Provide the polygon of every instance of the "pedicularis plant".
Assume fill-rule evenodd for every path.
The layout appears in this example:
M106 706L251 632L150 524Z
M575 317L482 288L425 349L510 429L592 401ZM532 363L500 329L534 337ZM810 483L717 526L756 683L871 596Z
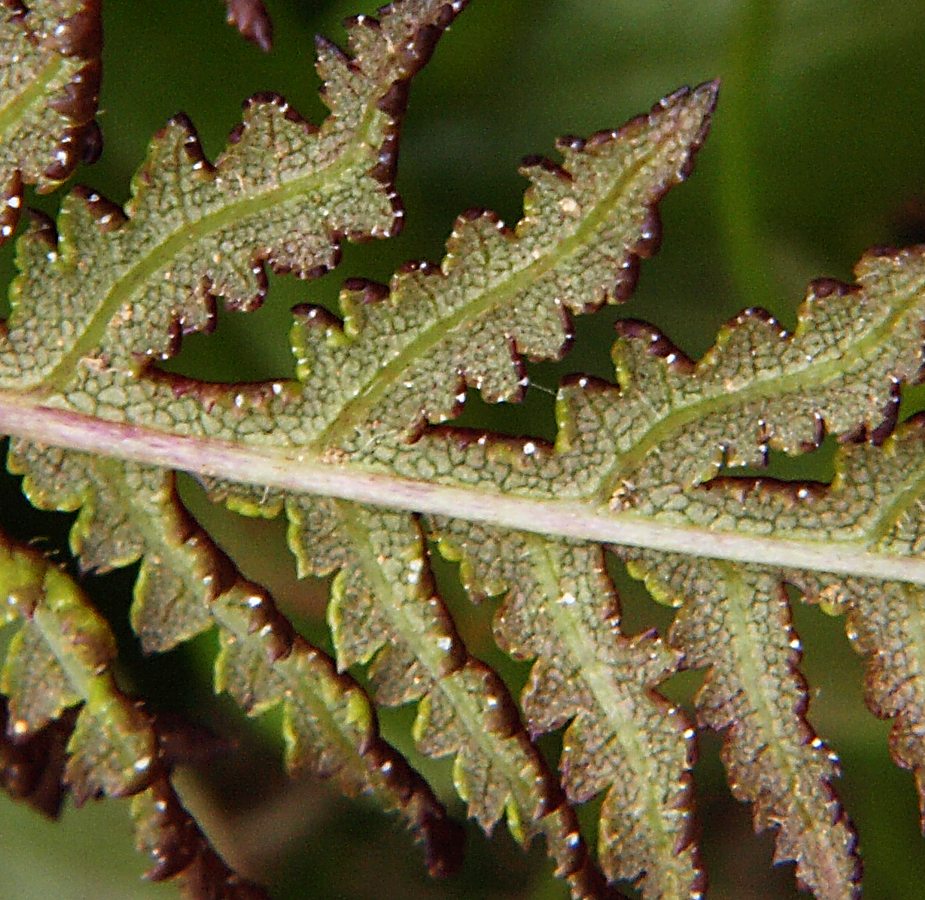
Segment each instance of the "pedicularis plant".
M574 897L613 896L622 883L649 898L699 897L705 891L691 773L700 728L718 731L732 792L776 838L776 860L794 862L797 882L820 898L855 897L861 880L856 833L835 795L836 756L806 721L808 698L789 606L797 597L842 615L867 660L870 708L892 723L891 753L925 791L925 484L920 417L899 417L902 387L921 376L925 263L922 248L869 251L856 266L856 283L813 282L791 332L759 309L746 309L695 363L651 325L620 320L611 382L578 374L560 383L555 443L455 424L470 391L489 403L518 403L531 383L525 361L560 360L572 343L574 318L630 297L641 261L658 248L658 201L689 175L717 102L717 83L675 91L618 129L558 143L559 161L527 160L523 218L511 229L490 211L467 211L454 224L442 261L404 265L386 285L353 278L343 284L338 313L303 303L292 310L296 378L237 384L200 381L167 367L185 336L215 328L218 305L249 312L265 301L268 269L310 280L337 265L341 243L395 235L404 215L392 181L409 87L466 0L402 0L349 22L347 48L317 41L327 118L316 128L278 96L255 95L216 162L207 160L190 121L177 116L154 137L124 208L80 186L63 197L57 221L25 210L24 185L51 191L100 146L94 121L100 74L100 0L4 0L0 17L0 230L5 241L18 230L11 310L0 339L0 430L10 436L8 466L38 508L78 512L69 539L83 573L140 563L129 618L146 654L162 654L210 629L218 636L214 683L251 715L279 706L289 770L313 770L405 819L435 876L449 873L459 857L460 834L429 784L379 733L376 708L413 703L416 751L452 760L453 782L469 813L487 832L503 818L518 843L542 842ZM113 628L62 563L8 537L0 537L1 616L11 632L3 667L2 776L8 792L53 813L67 791L76 799L130 796L138 846L155 858L154 879L174 879L190 897L265 897L214 850L174 788L178 727L124 685ZM175 480L189 473L213 499L246 516L284 517L301 576L332 576L327 614L334 658L302 637L263 587L247 579L180 502ZM454 562L472 601L499 597L493 632L502 650L533 665L518 692L467 647L431 573L434 553ZM665 635L624 633L604 554L611 554L677 615ZM802 455L837 436L836 476L830 485L742 474L777 452ZM261 2L228 2L229 19L254 41L269 45L270 23ZM667 701L658 687L682 668L707 671L692 710ZM558 760L537 738L563 729ZM580 826L576 808L596 797L595 815Z

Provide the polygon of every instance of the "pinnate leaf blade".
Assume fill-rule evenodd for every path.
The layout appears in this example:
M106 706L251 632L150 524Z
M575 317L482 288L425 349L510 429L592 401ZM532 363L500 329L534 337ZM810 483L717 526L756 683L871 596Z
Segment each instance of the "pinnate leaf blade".
M583 802L604 791L598 849L605 871L611 879L639 880L645 897L682 897L702 892L704 879L691 829L690 786L694 735L680 711L655 692L655 686L676 670L679 656L650 634L631 639L620 633L617 600L603 570L599 547L547 540L534 535L507 533L454 520L436 519L433 524L443 552L460 561L463 578L474 597L504 592L506 598L496 617L496 638L515 658L536 659L521 702L532 733L548 732L567 723L560 766L566 793L574 802Z
M330 197L312 195L315 176L301 174L299 151L272 152L280 167L247 174L248 140L259 142L268 129L251 120L271 118L283 134L301 130L276 101L251 103L245 129L214 170L204 161L187 124L175 121L153 144L149 162L138 178L127 221L100 197L71 195L61 216L59 245L50 245L46 228L20 241L20 263L43 287L21 278L14 287L14 309L6 348L0 353L20 389L24 366L37 387L54 390L52 404L81 413L156 427L160 430L301 449L323 459L343 455L420 477L449 468L435 448L427 460L403 442L427 421L440 421L457 412L463 384L475 385L489 400L518 399L525 389L523 357L559 358L570 340L570 316L625 297L635 277L636 261L656 248L658 199L686 176L707 129L717 92L713 84L677 92L622 129L562 145L564 164L531 164L524 219L510 232L488 213L460 218L441 267L422 263L394 276L389 294L373 284L349 282L340 302L346 314L343 324L317 309L302 308L293 335L301 384L227 387L200 384L138 363L174 353L180 333L212 328L214 293L233 306L251 308L261 292L252 272L254 259L302 272L330 265L330 234L377 234L369 216L354 225L337 217L363 216L367 207L343 180L356 176L378 201L388 197L365 163L353 166L322 155L318 178L336 174ZM325 46L320 65L332 85L338 72L351 83L326 95L334 112L308 144L333 142L350 158L362 123L340 114L338 97L367 85L364 74ZM399 70L413 72L432 49L432 42L456 6L423 3L414 38L380 74L377 89ZM284 259L270 250L264 221L256 250L249 221L236 198L256 215L279 216L306 259ZM395 41L414 13L404 3L374 28L367 19L354 23L350 37L358 59L369 42ZM319 239L292 225L293 204L301 204L322 223ZM175 200L177 177L197 211L189 221ZM121 259L88 272L78 259ZM218 241L226 224L244 243ZM68 332L60 341L55 322ZM111 233L99 233L94 217ZM254 180L255 200L246 192Z
M557 445L434 427L458 414L470 387L492 402L521 400L527 385L525 359L560 359L572 340L571 317L627 298L639 262L658 246L657 201L686 175L709 125L716 85L678 92L617 131L561 142L562 163L530 160L523 218L512 230L481 210L459 218L440 264L409 264L386 287L356 280L344 285L341 320L318 308L297 307L293 337L299 380L261 385L209 385L158 370L187 333L214 328L216 298L245 311L263 302L266 265L310 278L335 265L341 241L391 235L403 215L392 187L398 124L411 78L464 3L406 0L349 21L347 53L319 40L319 66L330 117L316 130L277 97L253 97L223 156L209 163L189 122L177 117L154 139L125 211L84 190L65 200L56 234L40 219L19 244L12 318L0 344L0 388L55 410L277 453L281 462L408 480L399 487L460 486L476 494L572 502L599 517L713 537L753 537L894 560L915 558L925 545L925 503L917 420L895 433L902 384L921 376L922 249L870 252L857 267L857 285L814 281L792 335L760 309L743 312L696 365L649 326L624 320L614 350L617 386L571 378L559 392ZM848 613L849 628L871 659L869 685L874 712L894 720L893 755L923 783L920 590L898 582L848 579L623 548L632 570L682 608L666 644L652 635L626 636L597 545L432 515L426 525L461 567L473 595L504 594L496 636L515 657L535 660L521 705L533 735L566 726L561 771L567 800L580 803L602 792L600 857L609 878L638 880L646 897L697 896L704 882L689 828L693 728L656 690L680 666L708 667L710 675L698 698L699 721L722 732L733 792L754 803L756 826L777 829L777 859L796 861L798 881L822 897L854 896L859 878L854 835L831 788L836 762L805 720L806 695L781 579ZM102 570L142 560L131 619L147 650L164 650L217 623L222 647L215 678L251 714L282 703L289 766L336 776L348 792L370 791L405 815L431 848L433 871L445 871L456 839L431 791L377 735L373 703L326 656L296 635L262 589L245 581L178 503L173 476L158 468L19 443L10 460L37 505L81 511L71 539L84 567ZM417 518L343 500L309 499L239 475L250 487L211 486L249 512L288 509L293 546L306 573L337 572L329 614L341 669L368 662L379 703L418 703L415 737L424 753L454 756L457 789L486 831L503 815L523 842L540 830L577 897L599 890L571 809L551 779L499 678L467 651L432 584ZM32 736L77 713L65 775L78 798L138 791L148 847L170 859L161 876L183 868L193 894L216 882L209 853L185 812L170 811L171 789L158 799L129 770L155 734L148 719L113 690L107 629L78 602L49 608L21 552L5 569L26 575L6 618L24 618L3 670L14 730ZM3 228L15 226L24 179L48 187L68 169L29 172L14 156L31 138L33 108L16 97L21 70L12 64L0 79L0 186L9 170ZM839 450L833 486L715 475L723 467L763 464L770 449L798 453L818 445L827 431L860 441ZM39 27L44 10L96 10L92 2L11 3L3 28ZM41 132L81 144L91 110L90 91ZM258 44L269 40L264 4L228 0L229 19ZM56 48L49 79L83 64L91 84L94 59ZM74 632L93 639L71 647Z
M77 552L89 549L83 564L106 569L143 560L136 586L132 622L149 649L163 651L217 623L222 650L216 662L216 688L227 691L249 712L255 714L283 702L289 765L292 771L310 770L324 776L336 775L341 786L349 795L371 790L386 807L400 809L425 845L434 872L450 871L456 864L455 827L423 781L394 750L379 738L373 709L362 690L346 676L337 675L327 657L295 634L262 589L244 580L180 504L173 483L174 476L165 470L21 444L16 448L16 471L27 472L28 495L47 508L82 509L71 538ZM84 534L94 534L94 542L86 549L80 539Z
M637 259L655 251L658 233L656 205L667 190L685 178L707 129L716 94L716 85L705 85L693 91L680 91L619 130L561 144L563 165L539 160L523 170L532 182L524 201L524 218L510 231L492 214L476 210L458 219L441 265L411 264L394 276L389 287L349 281L340 301L346 317L342 325L318 309L306 309L293 332L300 376L312 389L303 393L299 428L290 437L313 447L399 467L404 457L426 477L440 464L420 459L421 453L404 454L398 437L419 432L424 422L439 422L458 412L462 386L474 386L490 401L521 399L525 386L522 358L555 359L562 355L571 337L570 316L625 299L634 283Z
M610 896L588 855L573 810L569 807L539 753L529 740L503 681L486 665L469 654L441 597L436 593L418 524L412 516L335 501L299 499L289 500L290 543L299 560L300 573L326 574L338 570L328 614L341 670L359 662L370 663L377 701L388 706L419 701L413 731L417 747L429 757L454 756L454 781L458 793L467 802L469 814L488 832L505 813L514 838L526 846L537 833L545 834L549 853L556 861L559 873L570 880L575 897Z
M115 641L107 624L94 610L73 579L35 552L18 546L0 535L0 592L7 596L6 620L21 622L19 635L28 635L29 641L13 641L7 651L3 674L5 735L3 741L19 758L18 765L40 768L26 796L50 814L57 814L64 791L70 792L78 806L90 798L132 796L137 840L157 861L154 879L176 878L187 897L234 896L258 899L266 896L262 890L234 873L214 850L180 802L170 782L171 765L164 755L152 716L119 689L110 667L115 657ZM42 688L55 697L56 706L31 704ZM4 786L16 793L24 786L4 779ZM25 646L31 652L28 660L21 658ZM49 670L55 672L55 681L46 681ZM225 893L232 887L241 893Z
M60 244L49 247L47 233L27 235L18 254L26 267L14 287L14 308L0 353L0 383L14 379L23 388L22 369L30 371L28 386L65 389L68 403L85 411L125 404L126 377L133 381L141 359L156 360L174 354L182 334L214 328L216 294L233 308L252 308L260 303L266 290L264 264L308 278L335 265L341 240L388 236L396 226L400 205L391 184L397 131L409 79L428 57L438 36L463 5L423 1L384 12L381 24L368 17L351 25L352 58L325 44L318 67L326 79L324 97L332 112L319 129L302 120L281 97L262 95L251 99L226 151L214 166L206 160L191 123L179 116L152 140L146 162L133 181L133 192L125 212L91 191L76 191L65 200L59 222Z
M630 570L658 597L681 607L669 634L670 642L684 652L687 666L709 668L708 678L696 698L699 721L724 735L723 758L733 793L738 799L753 803L755 828L776 830L775 862L795 861L797 882L821 898L859 897L861 868L856 850L857 836L834 791L832 781L838 774L837 758L816 735L805 717L808 701L805 681L799 672L800 642L791 626L788 600L778 580L766 572L717 561L693 561L673 556L628 556Z

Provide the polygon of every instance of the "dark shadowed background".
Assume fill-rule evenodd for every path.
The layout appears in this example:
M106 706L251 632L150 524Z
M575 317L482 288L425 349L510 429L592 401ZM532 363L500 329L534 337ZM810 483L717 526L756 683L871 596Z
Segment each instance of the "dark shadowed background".
M406 258L438 259L455 215L472 206L492 207L513 224L525 182L516 172L521 156L552 151L555 136L614 127L681 85L721 76L723 85L713 130L690 181L663 203L664 247L644 268L636 296L622 308L605 310L580 322L577 348L562 364L537 366L525 411L493 413L500 427L522 433L552 434L552 389L562 374L583 369L610 378L611 323L618 316L648 317L692 356L703 353L720 325L745 306L766 306L789 327L810 277L848 278L865 246L925 241L925 9L903 0L789 0L473 0L414 84L401 152L399 184L407 208L407 227L398 240L347 248L339 270L313 283L275 277L265 308L249 316L223 313L217 333L187 341L174 367L190 374L235 380L289 375L294 371L288 348L289 307L300 301L336 305L338 286L349 275L383 279ZM230 702L213 699L209 679L215 644L210 635L159 660L142 660L126 623L132 570L85 581L95 600L110 617L128 654L121 673L125 685L238 739L238 750L205 772L186 771L179 777L184 796L229 858L254 877L269 879L278 898L556 898L566 896L539 847L524 857L500 824L491 843L470 827L468 861L461 875L444 883L428 881L418 850L398 822L310 780L288 785L279 772L279 721L275 715L247 724ZM106 142L102 162L78 173L78 179L122 202L151 135L179 110L193 118L210 158L218 155L246 97L256 91L277 90L314 122L323 117L313 66L313 36L317 31L340 41L344 16L376 9L365 0L267 0L275 20L276 48L265 56L225 25L219 0L112 0L105 4L106 43L100 121ZM811 722L841 755L845 772L837 787L860 831L868 898L925 898L925 860L912 777L891 765L886 728L863 707L862 668L838 621L798 604L794 610L811 688ZM68 811L55 827L3 798L0 802L0 898L73 900L174 897L177 889L139 882L146 861L134 853L125 800ZM706 737L696 774L706 861L715 898L784 898L796 895L790 867L771 870L771 839L752 837L749 812L730 798L719 766L716 739ZM279 524L244 521L206 504L192 483L183 483L185 499L252 578L265 582L309 638L329 648L323 621L324 584L297 582ZM527 669L504 662L490 642L490 607L472 612L445 565L438 574L474 653L497 664L517 690ZM3 518L13 509L17 532L65 558L68 517L32 512L10 478ZM457 813L449 764L419 759L410 746L411 709L383 714L384 735L412 756ZM665 626L671 617L616 571L623 591L626 630ZM665 687L671 697L687 699L702 677L687 673ZM0 253L4 283L11 270L11 247ZM813 464L823 477L830 465L823 450ZM54 196L32 201L53 211ZM555 739L542 746L557 756Z

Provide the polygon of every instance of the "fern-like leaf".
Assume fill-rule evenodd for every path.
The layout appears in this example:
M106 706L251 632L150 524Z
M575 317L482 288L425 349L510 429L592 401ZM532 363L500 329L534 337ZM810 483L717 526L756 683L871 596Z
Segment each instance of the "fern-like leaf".
M652 253L658 244L659 228L655 204L670 187L684 178L705 134L715 96L714 84L693 91L680 91L619 130L560 144L564 165L531 160L522 171L532 181L524 202L525 216L511 232L492 214L476 211L458 219L440 267L414 263L394 277L388 291L371 284L348 284L340 303L345 312L343 329L317 309L306 310L295 338L301 378L328 389L305 392L295 440L322 451L341 451L373 459L390 434L415 434L428 422L441 421L459 412L466 383L492 401L521 399L526 385L521 358L552 359L560 357L571 337L570 315L625 298L633 288L638 258Z
M654 691L654 686L677 670L678 656L650 633L633 639L621 634L617 601L597 547L468 525L457 520L435 520L434 527L446 556L460 560L463 581L474 598L503 593L506 598L496 617L496 635L500 644L518 659L536 659L521 702L532 734L545 733L568 723L560 766L568 796L581 803L605 791L600 817L599 854L611 879L641 880L644 897L699 896L705 883L692 838L690 795L694 734L682 712Z
M229 147L214 166L206 160L191 124L183 116L173 120L152 141L145 165L136 176L126 213L92 191L76 191L65 199L58 224L60 240L49 247L46 232L36 232L19 244L18 263L23 272L13 287L13 311L0 355L0 383L22 385L22 371L29 371L28 384L45 392L66 388L71 403L88 412L109 373L110 400L145 360L164 358L176 350L182 334L214 328L216 294L230 307L249 310L260 303L267 287L263 264L308 277L335 265L341 240L388 236L400 223L401 209L392 185L399 117L403 111L410 77L426 62L438 36L464 4L421 0L383 11L381 22L364 16L350 26L351 59L330 43L320 42L318 69L325 82L324 100L332 111L319 130L302 119L278 96L256 96L246 103L243 123L233 132Z
M340 669L369 662L378 702L389 706L419 701L413 732L419 750L432 757L454 756L454 782L469 811L488 833L505 812L513 836L525 846L538 832L544 835L560 876L569 878L575 898L612 896L589 857L573 809L565 802L552 774L526 734L503 681L486 665L470 655L434 585L417 520L410 516L338 501L283 498L272 494L228 493L227 487L216 487L211 496L240 512L273 516L286 504L290 544L298 559L300 576L336 573L328 615Z
M448 418L457 408L463 383L473 384L491 399L517 399L525 386L519 354L556 358L568 337L568 314L593 308L608 298L621 300L632 286L637 258L654 250L658 229L654 205L669 186L684 177L703 135L715 95L714 85L679 92L621 130L563 144L567 168L537 161L527 170L534 183L525 202L526 216L512 234L493 217L482 213L460 219L441 269L419 264L396 276L388 292L370 283L348 284L340 302L347 316L342 326L319 308L305 309L294 333L300 377L327 390L304 393L295 409L285 393L282 401L309 445L327 454L401 453L401 441L430 421ZM407 519L330 501L307 506L296 501L288 505L298 550L310 571L341 570L330 615L343 666L376 656L380 698L397 703L424 696L417 727L420 741L433 752L457 752L457 782L473 813L486 826L494 823L504 802L515 828L545 813L550 800L535 794L543 773L522 739L487 754L481 713L471 704L479 669L467 663L460 642L428 589L416 526L400 527ZM702 879L690 853L675 863L676 847L687 850L686 808L687 753L682 725L672 730L683 761L674 768L675 789L665 784L654 790L648 817L677 819L661 828L657 864L640 849L638 862L616 863L617 849L610 855L609 875L631 877L655 868L669 891L696 890ZM615 792L607 808L605 843L616 845L634 830L616 814L620 799ZM427 716L441 710L463 731L456 749L445 729L437 742ZM505 778L473 759L507 760ZM532 770L527 794L509 774ZM671 670L663 659L651 672L652 684ZM489 696L501 711L505 704L495 682ZM473 258L496 259L489 267L472 268ZM472 796L472 770L479 771L477 797ZM597 792L574 789L580 801ZM213 419L227 413L208 409ZM264 509L275 502L264 495ZM580 668L582 654L571 654ZM409 535L396 546L396 535Z
M523 219L512 229L481 210L459 218L440 264L411 263L384 285L348 280L341 296L342 319L307 303L295 309L296 380L257 385L206 384L157 369L186 333L214 328L216 298L245 311L263 301L265 265L311 277L335 264L340 241L393 234L402 217L391 184L399 120L411 78L464 3L406 0L350 22L350 57L322 40L319 64L331 113L319 130L305 124L278 98L255 98L216 165L205 160L190 124L178 118L155 138L124 212L87 190L66 198L57 228L38 218L19 244L12 316L0 348L0 426L17 434L10 462L37 505L80 511L71 539L83 567L101 570L142 560L131 619L148 651L163 651L214 625L221 641L215 681L253 715L281 703L290 769L308 767L400 810L430 847L432 871L445 871L458 841L430 790L378 736L372 702L342 670L368 663L379 703L417 703L414 737L425 754L453 756L457 789L486 831L503 816L523 843L539 832L577 897L606 891L585 852L572 805L602 794L598 855L608 878L638 881L645 897L698 896L705 882L691 834L690 778L695 733L685 716L658 693L658 685L683 666L709 670L696 708L700 722L721 732L733 792L753 804L756 827L776 830L778 859L795 861L797 880L823 898L854 896L859 875L854 833L834 795L835 759L811 728L784 583L842 612L870 660L870 693L875 712L894 719L893 755L923 782L920 590L900 580L925 581L925 502L917 422L896 429L902 384L920 377L925 261L922 249L869 253L858 266L856 285L814 281L792 335L758 309L743 312L696 365L653 328L631 320L618 323L615 385L576 376L560 388L556 445L452 428L470 387L492 402L520 400L527 386L525 359L560 359L572 338L571 317L628 296L639 262L658 245L657 201L686 176L710 121L717 86L678 91L617 131L561 142L562 162L530 161ZM113 700L111 635L86 610L42 628L44 608L31 594L3 676L14 731L38 732L79 704L66 774L78 796L151 790L126 771L127 759L160 760L151 721ZM286 511L302 574L336 573L329 612L338 666L296 634L265 591L245 580L180 505L169 466L188 469L237 511L267 515ZM500 678L467 651L430 576L422 527L460 568L472 596L502 595L495 635L513 657L535 661L522 700L526 730ZM597 540L613 545L657 596L681 607L667 640L621 632L617 602ZM763 464L772 449L794 454L816 447L828 431L842 439L831 486L736 477L736 466ZM82 679L45 645L64 646L74 627L94 636L75 656L110 680ZM530 737L565 726L561 793ZM194 826L160 797L162 820L143 810L155 848ZM228 3L231 20L258 42L266 17L262 3ZM192 851L189 881L212 880L207 852ZM8 24L21 27L29 17L17 2Z
M537 161L529 171L534 184L526 200L526 217L514 233L506 234L490 215L463 220L449 245L445 271L435 276L425 266L396 278L388 303L409 315L399 331L396 318L370 315L360 328L361 298L378 296L373 285L357 286L342 299L348 314L344 332L325 334L309 326L326 321L317 310L306 311L296 332L297 345L314 354L313 381L338 368L337 394L301 393L294 404L292 390L273 391L260 405L284 404L300 430L315 430L314 443L322 452L345 451L360 438L357 428L372 411L374 426L399 437L415 431L425 419L444 418L456 408L461 374L492 399L513 398L523 392L524 380L517 352L556 358L568 337L568 313L593 308L607 298L622 299L632 287L637 257L653 250L658 230L654 205L669 186L684 177L704 132L716 91L711 85L696 92L680 92L621 130L562 145L568 168ZM503 684L466 654L445 615L412 597L420 612L436 618L400 629L391 614L386 631L365 636L365 650L347 649L359 631L337 630L343 664L369 657L396 628L411 645L404 650L431 678L432 689L411 691L380 653L381 693L396 700L424 698L418 726L420 740L432 753L457 753L457 781L475 816L488 828L506 806L511 824L523 840L544 829L562 872L575 876L576 891L591 881L573 814L563 807L539 757L506 706ZM145 546L148 558L136 592L136 612L160 595L184 615L133 616L149 648L164 649L205 627L205 604L190 604L209 561L199 539L190 540L188 525L176 510L170 487L141 466L120 471L91 459L56 453L50 468L44 454L28 448L13 465L28 475L26 488L34 500L63 508L84 507L73 537L85 564L99 568L133 561ZM80 364L77 370L108 384L94 399L116 407L125 399L125 371L103 343L92 365ZM211 396L165 376L150 381L156 391L166 381L174 396L189 393L202 429L230 413L241 428L240 404L215 403ZM356 507L335 518L360 559L389 558L390 554L368 550L390 531L381 521L358 532ZM348 607L358 623L374 601L380 610L395 610L395 597L383 592L391 580L375 567ZM130 218L110 233L92 231L100 253L108 243L131 234L131 225L151 218L140 211L151 187L137 191ZM255 694L251 678L243 696L234 679L221 674L219 684L233 688L244 705L260 707L278 693ZM498 264L477 277L464 263L477 248L481 254L502 253ZM104 559L83 544L86 535L114 535ZM446 399L436 407L421 407L421 397L434 394L437 377L446 383ZM67 254L69 214L88 205L72 203L63 217L59 253ZM152 181L165 166L156 154L139 182ZM187 583L148 585L155 570L160 580L190 572ZM133 306L131 316L116 316L121 341L137 319ZM463 729L454 742L449 731L427 726L428 717ZM134 418L154 404L128 402L120 414ZM438 309L427 297L439 286L447 299ZM28 253L42 249L39 234L21 245ZM477 334L496 335L473 357ZM167 526L149 536L152 512ZM564 295L549 300L552 284L569 286ZM130 480L142 472L154 480L149 487ZM74 393L61 395L69 405L85 406ZM34 485L41 479L50 495L44 502ZM696 868L678 883L698 884ZM336 563L323 557L316 567L331 569ZM151 334L151 319L138 319L146 334ZM81 396L88 396L89 381L81 377ZM308 378L307 360L300 360L300 375ZM347 604L335 604L333 615L343 615ZM387 390L389 421L383 425L384 409ZM410 544L421 542L412 524ZM395 385L405 400L395 403ZM439 647L449 640L450 656Z
M838 774L837 760L805 719L808 700L805 681L797 669L802 647L791 625L789 605L781 583L768 573L717 561L691 561L671 555L653 558L629 555L630 572L644 579L654 596L681 608L671 629L670 642L684 652L686 666L709 667L708 679L696 698L700 722L724 734L723 756L734 795L753 803L756 831L771 827L777 830L775 861L795 861L798 881L820 898L849 898L858 894L861 869L856 851L857 837L834 792L830 781Z
M86 243L80 257L107 258L151 218L139 211L111 234L100 233L86 217L102 200L70 198L62 215L60 248L52 253L38 234L20 244L20 267L34 272L54 302L35 309L39 288L19 279L13 296L30 299L30 307L14 312L13 322L35 323L34 312L46 314L71 336L58 352L47 325L30 337L12 325L6 355L12 374L28 363L38 390L64 389L52 403L107 418L149 424L179 432L268 441L295 444L318 455L351 452L370 457L381 440L418 431L425 420L443 420L457 411L463 382L478 386L489 399L517 399L526 387L520 355L558 358L569 338L568 315L626 295L632 286L638 257L653 251L659 233L654 203L685 175L704 135L716 94L713 84L693 92L681 91L620 130L562 146L568 168L538 162L527 170L534 184L526 199L527 215L511 234L488 213L459 221L442 269L422 264L396 277L389 299L369 306L385 292L373 284L350 284L341 301L347 314L343 329L319 309L304 309L294 335L301 379L311 378L312 389L277 384L260 388L224 390L153 372L137 377L137 358L173 353L179 331L209 327L212 305L188 302L201 288L203 271L185 272L175 255L152 251L145 266L94 290L92 313L64 282L73 265L72 238ZM360 215L367 208L356 197L336 192L326 199L311 197L312 215L321 215L326 232L352 230L336 217ZM207 276L229 303L247 307L248 296L212 274ZM183 158L184 129L174 125L153 147L158 154L167 140ZM229 203L228 190L217 190L215 176L202 169L187 175ZM353 32L370 41L381 34L363 21ZM161 232L180 213L168 208L157 220ZM182 231L183 252L203 258L203 245L190 246ZM176 160L147 166L152 173L176 168ZM232 259L226 249L207 250L206 258ZM252 234L236 211L235 233ZM243 153L238 143L216 172ZM443 23L450 7L440 7L432 16ZM492 259L490 267L462 262ZM156 193L146 188L134 202ZM262 104L262 116L278 106ZM331 259L315 254L315 266ZM300 246L318 244L304 235ZM103 219L118 215L107 206ZM383 193L372 179L374 197Z
M24 487L35 504L50 509L82 509L71 531L71 543L83 566L105 571L144 558L135 589L132 621L147 650L163 651L217 624L223 651L216 662L216 689L228 691L251 715L283 702L290 771L311 770L322 776L335 775L347 794L372 791L387 809L399 809L425 844L431 869L436 873L448 872L456 865L455 829L428 788L393 749L378 737L374 711L362 690L346 676L338 676L325 655L294 634L262 589L244 579L179 503L171 474L158 469L19 443L10 453L13 470L29 470Z
M36 184L40 190L49 191L68 177L81 160L92 161L100 150L100 137L95 121L100 79L101 25L100 0L28 0L5 0L0 6L0 244L14 232L23 206L23 185Z
M70 577L33 551L16 546L0 535L0 593L6 597L3 622L20 624L7 650L0 681L0 689L8 699L8 718L4 743L22 758L18 766L26 771L37 766L47 813L57 813L62 790L69 790L78 805L93 797L134 795L133 811L139 845L149 851L158 864L149 876L156 880L176 877L188 897L216 896L255 899L266 896L259 888L236 875L215 852L181 804L170 782L170 772L152 719L141 706L120 691L110 667L116 655L113 635ZM66 740L66 762L61 766L61 737ZM4 779L15 794L19 785ZM59 777L57 792L50 779Z
M468 811L488 832L505 812L512 832L523 845L542 831L560 875L569 877L576 898L606 895L602 879L589 861L574 811L563 801L554 778L525 733L516 708L499 676L468 652L434 586L417 522L410 516L337 501L301 501L289 503L290 533L302 574L338 572L328 613L341 668L371 660L378 701L389 706L419 700L413 731L419 750L431 756L454 755L454 779L458 793L468 802Z

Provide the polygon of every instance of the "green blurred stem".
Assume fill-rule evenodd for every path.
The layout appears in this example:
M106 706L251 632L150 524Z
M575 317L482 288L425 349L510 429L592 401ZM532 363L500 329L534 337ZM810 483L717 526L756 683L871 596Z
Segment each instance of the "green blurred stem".
M773 311L779 302L774 286L774 279L755 186L759 180L759 156L755 143L759 120L766 108L769 48L778 18L778 4L772 0L747 0L736 10L728 36L728 47L723 70L722 110L727 125L716 130L713 139L720 155L718 204L728 277L742 306L760 306Z

